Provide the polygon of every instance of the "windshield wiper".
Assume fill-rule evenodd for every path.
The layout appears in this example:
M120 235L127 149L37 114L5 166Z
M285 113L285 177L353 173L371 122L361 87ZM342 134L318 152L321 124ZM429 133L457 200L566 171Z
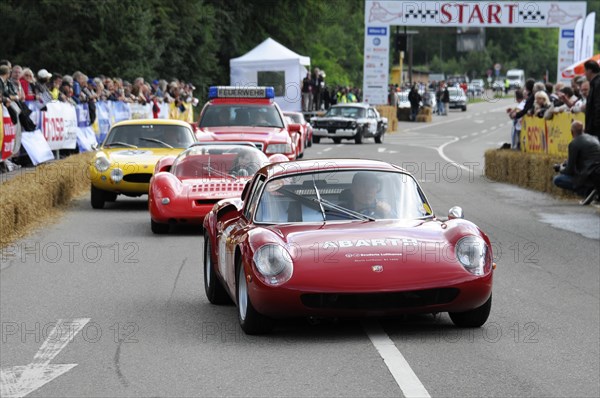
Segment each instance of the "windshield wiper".
M206 165L202 168L205 168L203 169L209 172L209 177L211 173L213 173L217 175L217 176L229 178L233 180L237 180L237 178L229 174L216 169L209 164L210 165Z
M319 205L322 214L323 220L324 221L326 221L326 216L325 211L322 204L323 203L321 198L319 190L318 191L317 186L315 180L314 174L313 173L312 178L313 186L315 190Z
M170 145L163 141L153 138L143 137L139 137L139 140L147 141L152 142L158 143L168 148L172 148L174 147Z
M113 142L109 143L111 144L107 144L104 146L109 147L115 145L119 146L123 146L131 148L139 148L135 145L126 143L124 142L117 141Z
M357 219L368 221L375 221L375 218L371 217L355 211L346 208L333 203L327 200L321 198L321 199L308 198L298 194L285 188L281 188L277 191L279 192L295 198L301 202L311 206L318 204L323 212L322 204L338 212Z
M348 215L365 220L371 221L375 221L376 219L372 217L366 215L347 208L333 203L325 199L320 199L320 202L325 205L335 210L345 214Z

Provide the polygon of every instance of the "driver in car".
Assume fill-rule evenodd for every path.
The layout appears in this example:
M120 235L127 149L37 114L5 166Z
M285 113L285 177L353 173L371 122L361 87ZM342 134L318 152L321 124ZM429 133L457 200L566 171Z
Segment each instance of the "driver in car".
M380 192L382 186L379 178L373 172L357 172L353 177L352 184L350 190L350 197L344 202L339 205L368 216L376 218L390 218L392 214L391 207L388 203L377 199L377 193Z
M253 174L259 169L260 165L257 164L255 159L252 155L250 151L241 149L238 154L238 155L234 161L233 165L229 173L236 176L248 176Z

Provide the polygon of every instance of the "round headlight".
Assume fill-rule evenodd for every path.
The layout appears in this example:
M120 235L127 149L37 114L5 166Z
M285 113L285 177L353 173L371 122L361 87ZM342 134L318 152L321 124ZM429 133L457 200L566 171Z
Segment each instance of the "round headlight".
M123 178L124 173L123 173L122 169L118 168L116 168L111 171L110 176L111 180L115 182L116 183L120 182Z
M100 156L98 157L97 157L94 163L96 169L100 172L105 172L110 166L110 161L104 156Z
M293 271L293 262L291 257L287 250L278 245L272 244L266 244L258 249L255 253L253 260L259 275L264 282L271 285L279 285L286 282L291 278Z
M483 275L489 268L490 264L488 252L488 248L484 240L476 236L469 236L460 239L456 245L456 254L458 261L462 264L465 269L475 275Z

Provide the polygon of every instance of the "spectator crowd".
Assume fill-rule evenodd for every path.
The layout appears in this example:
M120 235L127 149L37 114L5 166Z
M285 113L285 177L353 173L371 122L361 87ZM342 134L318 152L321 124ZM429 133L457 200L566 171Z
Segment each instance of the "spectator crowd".
M327 110L332 105L340 103L353 103L362 101L362 91L356 87L342 86L328 87L325 82L326 73L318 68L314 68L312 73L308 73L301 83L302 111L308 112L313 111Z
M185 104L197 105L198 101L193 95L195 88L191 83L177 79L173 79L169 82L164 79L158 79L148 82L142 77L137 77L131 82L118 77L112 77L101 75L92 78L79 70L71 74L51 73L46 69L39 69L36 74L31 68L18 65L13 65L7 60L0 60L0 98L4 106L10 107L13 102L17 103L22 108L25 101L35 102L42 111L49 101L58 101L70 103L74 105L88 103L91 122L95 120L95 101L120 101L128 103L153 104L153 112L158 113L157 105L161 103L174 103L183 113Z

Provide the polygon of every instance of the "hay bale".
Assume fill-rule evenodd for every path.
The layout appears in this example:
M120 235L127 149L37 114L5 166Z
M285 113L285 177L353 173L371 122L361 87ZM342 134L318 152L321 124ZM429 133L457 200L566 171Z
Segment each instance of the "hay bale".
M27 232L34 226L53 215L59 209L68 204L73 197L89 189L90 183L87 170L94 153L83 153L61 160L39 166L33 170L28 170L8 181L2 184L0 191L0 247L4 247L15 239Z

